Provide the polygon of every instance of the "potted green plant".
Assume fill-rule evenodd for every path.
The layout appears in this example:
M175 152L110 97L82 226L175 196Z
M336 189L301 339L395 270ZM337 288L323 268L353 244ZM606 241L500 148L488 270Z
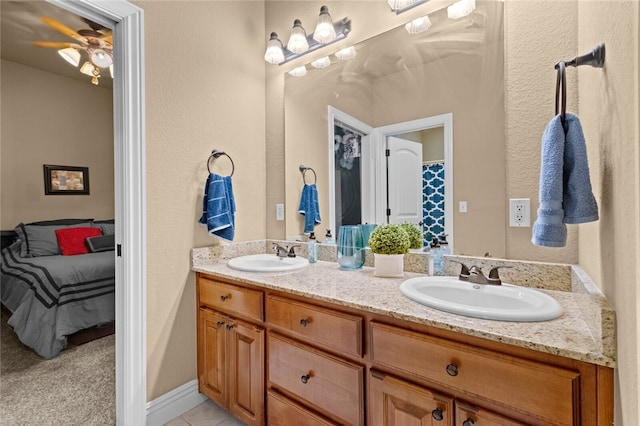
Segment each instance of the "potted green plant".
M374 255L375 260L374 265L374 276L383 277L400 277L404 276L403 268L404 264L404 254L408 253L410 246L410 237L400 224L388 224L376 227L369 237L369 246Z
M407 222L400 225L405 231L409 237L410 241L410 249L415 250L417 249L420 250L423 248L423 238L422 233L418 227L418 226L412 223Z

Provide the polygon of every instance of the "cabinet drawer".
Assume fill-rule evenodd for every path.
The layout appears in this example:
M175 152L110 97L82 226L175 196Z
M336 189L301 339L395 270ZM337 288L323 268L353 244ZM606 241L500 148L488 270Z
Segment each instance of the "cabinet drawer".
M455 410L456 426L480 425L485 426L527 426L527 424L519 422L513 419L502 416L482 408L476 407L465 402L455 400Z
M326 309L305 303L288 300L273 296L267 296L266 309L267 323L283 328L301 338L335 349L362 357L363 353L363 319L360 317Z
M375 363L402 371L411 376L417 376L472 395L491 400L506 407L536 416L538 424L571 425L580 423L579 408L579 372L572 371L481 349L476 349L469 346L379 323L372 322L371 327L372 351L372 359Z
M296 426L337 426L338 424L327 420L316 414L309 411L301 406L286 398L268 390L267 395L267 414L268 420L267 424L270 426L289 426L295 421Z
M264 320L263 309L263 292L212 280L202 276L199 279L199 295L200 305L205 305L218 310L262 322Z
M269 333L268 338L268 376L271 386L301 399L329 416L337 418L341 424L358 425L364 424L363 367L337 358L278 335Z

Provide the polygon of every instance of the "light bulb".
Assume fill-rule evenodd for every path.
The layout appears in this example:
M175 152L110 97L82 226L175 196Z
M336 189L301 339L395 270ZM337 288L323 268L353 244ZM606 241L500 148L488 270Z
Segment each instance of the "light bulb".
M296 19L292 28L290 37L287 45L287 49L292 52L298 54L303 53L307 51L309 47L304 28L303 28L300 20Z
M425 31L429 29L432 25L430 20L427 15L423 17L417 18L410 22L405 25L407 32L411 34L417 34Z
M282 43L279 39L277 33L272 32L268 43L264 58L266 62L273 64L278 64L284 61L285 59L283 51L283 47Z
M101 49L96 49L90 52L90 56L91 62L96 66L102 68L108 68L112 63L112 57L105 51Z
M306 75L307 71L305 66L301 66L299 67L292 69L294 70L289 71L289 74L295 77L300 77Z
M355 58L356 54L357 54L356 49L352 46L345 48L335 53L335 55L338 59L343 60L349 60Z
M77 49L69 47L69 48L62 49L58 50L58 54L69 63L76 67L79 65L81 55L80 54Z
M313 39L320 43L329 43L335 40L336 34L332 19L328 11L328 6L322 6L320 12L317 25L315 30L313 34Z
M310 63L315 68L320 69L325 68L331 65L331 62L328 56L327 56L320 58Z

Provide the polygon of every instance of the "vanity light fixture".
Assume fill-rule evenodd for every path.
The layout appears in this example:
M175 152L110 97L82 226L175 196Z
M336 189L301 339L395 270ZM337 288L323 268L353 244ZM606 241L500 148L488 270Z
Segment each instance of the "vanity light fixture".
M458 19L469 15L476 7L475 0L459 0L447 8L448 17L451 19Z
M314 68L319 69L325 68L331 65L331 62L328 56L326 56L311 62L311 64Z
M349 60L355 58L356 54L357 54L356 49L352 46L345 48L335 53L335 55L338 59L343 60Z
M409 34L417 34L426 31L430 28L432 24L428 16L424 16L415 19L405 25L405 28Z
M399 14L409 10L415 7L425 3L430 0L388 0L388 3L391 8L391 10L397 14Z
M295 19L290 38L286 46L278 39L278 35L274 32L271 33L267 46L264 58L268 63L281 65L308 53L345 38L351 30L351 21L346 17L334 23L326 6L322 6L315 31L312 35L307 35L300 20Z
M295 77L301 77L307 74L306 65L305 67L304 65L299 67L292 69L294 70L289 71L289 74Z

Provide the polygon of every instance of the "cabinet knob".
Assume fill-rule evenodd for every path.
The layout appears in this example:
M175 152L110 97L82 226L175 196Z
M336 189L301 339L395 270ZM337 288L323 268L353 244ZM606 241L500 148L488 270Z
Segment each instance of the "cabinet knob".
M458 367L457 365L452 363L446 366L446 372L451 376L457 376L458 374Z
M301 327L305 328L310 322L310 321L311 320L307 319L304 318L300 320L300 323Z
M218 321L216 324L216 328L220 328L221 326L225 324L225 322L223 321Z
M306 374L301 376L301 380L303 384L307 384L311 376L309 375L311 374Z
M466 419L462 424L464 426L474 426L475 424L474 420L470 419Z
M227 324L226 327L227 330L229 331L233 329L234 327L234 325L232 324Z
M230 296L232 295L221 295L220 298L221 301L224 302L232 297Z
M442 410L441 408L437 408L432 411L432 416L436 421L440 421L444 419L444 415Z

